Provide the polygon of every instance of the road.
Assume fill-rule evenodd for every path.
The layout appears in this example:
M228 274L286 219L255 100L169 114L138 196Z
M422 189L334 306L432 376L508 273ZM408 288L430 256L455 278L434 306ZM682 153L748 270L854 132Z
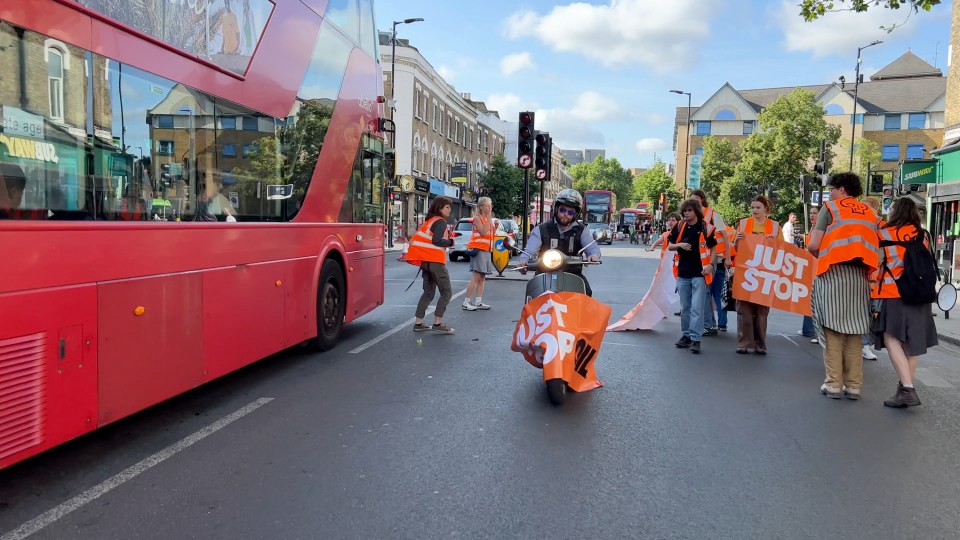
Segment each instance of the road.
M351 325L337 350L323 355L291 350L0 473L0 538L54 539L205 538L435 538L445 537L602 538L956 538L960 529L960 464L957 351L942 347L924 358L919 392L924 406L907 410L886 409L881 402L892 394L897 380L886 356L865 366L864 398L858 402L828 400L817 393L823 374L819 348L796 336L800 316L773 313L767 357L735 355L735 331L705 340L700 356L673 347L680 326L673 316L652 332L608 333L596 364L604 388L571 397L562 408L548 404L538 372L508 346L521 305L522 280L491 281L484 296L492 311L463 312L456 298L445 320L458 331L454 336L414 334L407 323L419 295L419 282L404 292L416 270L392 259L388 262L386 305ZM640 299L656 266L656 256L620 242L603 248L605 264L588 270L596 298L611 305L616 319ZM466 262L450 264L455 293L462 291L469 277ZM373 342L401 324L399 331Z

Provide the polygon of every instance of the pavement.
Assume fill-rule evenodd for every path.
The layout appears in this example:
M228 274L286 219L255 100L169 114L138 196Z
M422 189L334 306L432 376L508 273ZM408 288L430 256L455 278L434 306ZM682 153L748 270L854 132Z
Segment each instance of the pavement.
M959 347L960 347L960 307L956 307L947 314L934 307L935 319L935 323L940 341Z

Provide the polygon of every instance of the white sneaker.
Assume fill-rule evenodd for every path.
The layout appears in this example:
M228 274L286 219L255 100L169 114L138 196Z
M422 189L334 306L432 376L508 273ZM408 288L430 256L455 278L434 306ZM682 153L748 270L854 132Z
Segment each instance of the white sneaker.
M462 309L465 310L470 311L474 311L478 308L472 304L468 301L464 301L462 304Z
M491 306L481 302L475 305L475 309L482 310L487 310L491 309Z
M871 349L869 345L864 345L862 351L862 356L864 360L877 360L878 358Z

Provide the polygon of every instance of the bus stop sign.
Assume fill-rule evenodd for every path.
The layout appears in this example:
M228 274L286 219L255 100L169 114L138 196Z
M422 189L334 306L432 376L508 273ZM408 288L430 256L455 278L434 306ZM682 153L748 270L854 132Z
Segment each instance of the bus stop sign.
M284 185L267 185L267 200L279 200L291 198L293 193L293 184L288 184Z

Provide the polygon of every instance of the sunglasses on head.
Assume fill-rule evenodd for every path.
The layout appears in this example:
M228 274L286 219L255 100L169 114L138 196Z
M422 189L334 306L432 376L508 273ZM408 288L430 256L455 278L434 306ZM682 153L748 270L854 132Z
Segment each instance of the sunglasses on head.
M576 210L571 208L559 207L557 210L558 213L573 216L576 214Z

